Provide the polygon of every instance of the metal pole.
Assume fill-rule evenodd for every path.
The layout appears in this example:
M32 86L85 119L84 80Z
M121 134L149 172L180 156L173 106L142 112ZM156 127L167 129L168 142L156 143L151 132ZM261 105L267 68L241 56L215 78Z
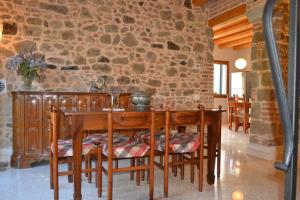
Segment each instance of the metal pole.
M282 72L279 58L274 36L272 24L272 16L276 0L267 0L264 11L264 19L263 17L265 36L266 44L270 61L276 94L284 132L284 159L282 163L275 163L275 167L286 172L285 181L285 192L284 196L285 200L296 200L297 171L298 129L299 93L299 81L300 49L300 40L299 36L300 26L300 18L299 0L290 0L290 16L289 39L289 52L288 75L288 95L286 95L282 78Z
M299 32L299 22L300 24L299 15L300 17L299 8L299 0L291 0L290 3L289 40L289 47L288 80L288 97L287 97L289 109L290 117L292 121L293 137L294 143L294 147L291 159L290 167L286 173L285 180L285 200L296 200L297 173L297 166L298 144L298 127L299 95L299 64L300 66L299 58L300 54L299 47L300 43Z

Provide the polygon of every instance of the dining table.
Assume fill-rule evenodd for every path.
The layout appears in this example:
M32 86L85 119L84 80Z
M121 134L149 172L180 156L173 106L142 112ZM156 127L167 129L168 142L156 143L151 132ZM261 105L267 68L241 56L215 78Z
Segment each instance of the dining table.
M64 118L59 120L66 120L69 127L70 132L73 142L73 183L74 189L73 200L82 200L81 187L82 156L82 143L83 135L84 131L89 130L103 130L107 129L107 124L108 109L104 110L99 108L81 108L77 107L67 108L62 107L58 109L60 113ZM218 108L205 109L205 113L204 116L205 120L205 124L207 127L207 183L211 185L214 184L215 178L214 170L215 168L215 161L216 155L220 155L221 143L221 126L222 112L226 111L219 106ZM217 171L217 176L220 177L220 168ZM122 109L119 109L118 112L122 112ZM155 112L165 112L161 110Z

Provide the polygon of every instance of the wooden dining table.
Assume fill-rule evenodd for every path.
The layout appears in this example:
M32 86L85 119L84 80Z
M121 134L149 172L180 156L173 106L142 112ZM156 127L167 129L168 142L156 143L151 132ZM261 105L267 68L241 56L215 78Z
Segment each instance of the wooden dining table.
M65 118L59 120L67 120L70 132L73 142L73 172L74 192L73 196L74 200L82 200L81 187L82 156L82 144L81 144L84 130L103 130L107 129L107 118L108 112L99 109L81 108L60 108L60 114ZM221 115L221 114L226 111L220 108L208 109L205 110L205 123L207 127L207 160L207 184L214 184L215 178L214 170L215 168L215 158L217 154L220 155L221 139ZM163 111L155 111L158 112L165 112ZM220 175L218 169L218 176Z

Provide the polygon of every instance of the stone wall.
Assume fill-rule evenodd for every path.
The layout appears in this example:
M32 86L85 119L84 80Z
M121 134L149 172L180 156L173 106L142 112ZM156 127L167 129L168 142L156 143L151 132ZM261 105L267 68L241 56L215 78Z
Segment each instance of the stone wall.
M209 15L208 13L209 19L210 19L228 11L232 9L241 5L246 4L246 0L210 0L208 1Z
M159 0L153 1L129 0L76 0L72 1L60 0L5 0L0 2L0 19L6 23L17 25L17 34L4 34L0 43L0 79L7 79L8 95L0 95L0 148L11 148L11 101L10 90L22 90L22 79L8 67L7 60L16 54L21 47L31 46L39 53L45 56L48 66L43 72L42 80L33 82L33 90L78 91L89 91L92 82L100 83L103 79L107 80L107 92L131 92L144 91L149 92L153 95L155 104L163 103L178 107L191 107L197 103L201 103L210 108L213 104L212 31L207 25L207 4L200 8L191 8L189 3L179 0Z
M282 144L282 131L280 119L278 111L273 82L272 80L270 67L266 50L263 29L261 19L257 20L257 16L261 16L261 7L265 3L262 1L251 1L248 7L253 14L250 17L250 21L252 21L254 25L254 32L251 57L253 70L250 75L251 79L252 96L253 98L251 118L251 126L250 143L266 146L277 146ZM287 83L287 68L288 46L288 16L289 8L287 3L279 2L274 12L273 21L273 26L280 57L281 60L283 76L285 83Z

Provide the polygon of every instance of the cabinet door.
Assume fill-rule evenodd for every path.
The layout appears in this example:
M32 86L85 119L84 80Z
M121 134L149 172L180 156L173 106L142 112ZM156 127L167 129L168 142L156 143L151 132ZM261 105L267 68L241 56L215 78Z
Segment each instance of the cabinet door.
M43 95L43 131L42 138L43 154L48 154L49 152L49 133L50 129L49 118L49 107L52 105L56 107L56 109L58 104L57 101L57 95Z
M121 108L125 108L123 109L128 110L130 108L131 102L131 94L123 93L124 94L120 94L119 99L119 107Z
M89 106L90 102L90 96L88 95L77 95L76 98L76 107L85 108L87 108Z
M14 156L17 156L25 154L24 153L24 95L16 94L14 95L13 96L13 152Z
M42 119L42 96L40 95L27 95L25 96L24 111L24 121L25 119L24 129L25 152L26 155L32 155L41 154L42 152Z
M108 94L100 94L98 95L92 95L90 98L90 108L93 109L100 109L107 108L109 107L110 99L110 95Z
M63 95L58 97L58 107L61 108L61 107L66 108L70 108L75 107L76 103L76 100L75 95ZM71 137L67 121L63 115L61 113L59 116L59 138L64 139L70 138Z

